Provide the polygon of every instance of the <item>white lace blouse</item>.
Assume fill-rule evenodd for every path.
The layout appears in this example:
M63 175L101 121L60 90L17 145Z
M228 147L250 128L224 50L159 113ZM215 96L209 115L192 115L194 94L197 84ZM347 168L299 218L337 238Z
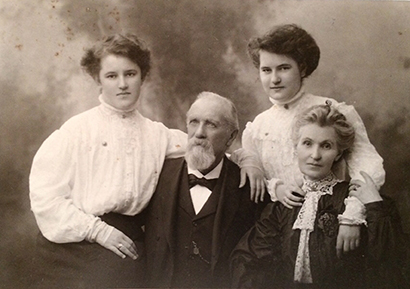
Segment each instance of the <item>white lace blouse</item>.
M136 215L146 207L155 189L165 157L182 157L186 148L187 135L181 131L168 129L162 124L143 117L137 110L123 113L103 102L98 106L71 118L45 140L35 156L30 175L30 193L31 207L42 234L51 241L59 243L76 242L84 240L93 241L100 232L104 234L112 228L97 217L105 213L114 212L129 215Z
M268 189L273 201L276 197L275 190L277 182L280 180L286 183L295 184L297 179L301 179L301 174L298 168L296 156L294 152L294 146L291 137L292 126L297 115L313 105L325 104L325 100L330 100L333 106L346 116L347 120L353 125L356 131L356 136L352 152L346 156L345 160L349 174L352 179L358 179L363 180L360 171L364 171L370 175L379 187L383 185L385 178L385 172L383 168L383 160L377 152L375 148L370 142L363 122L353 106L340 103L333 99L308 94L301 90L293 103L282 105L275 104L269 109L263 112L256 117L254 121L247 124L242 137L242 147L250 152L254 152L256 157L261 164L266 178L268 181ZM234 152L232 159L236 159L240 162L243 151L241 149Z

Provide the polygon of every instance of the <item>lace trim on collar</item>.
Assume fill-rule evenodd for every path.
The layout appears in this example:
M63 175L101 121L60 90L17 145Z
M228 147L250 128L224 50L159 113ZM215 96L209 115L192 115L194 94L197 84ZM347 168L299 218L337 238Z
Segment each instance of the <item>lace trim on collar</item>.
M324 193L328 193L333 194L333 188L337 183L342 182L332 173L334 172L330 172L327 176L322 179L314 181L310 180L307 180L305 176L303 176L303 183L302 190L305 192L316 191Z

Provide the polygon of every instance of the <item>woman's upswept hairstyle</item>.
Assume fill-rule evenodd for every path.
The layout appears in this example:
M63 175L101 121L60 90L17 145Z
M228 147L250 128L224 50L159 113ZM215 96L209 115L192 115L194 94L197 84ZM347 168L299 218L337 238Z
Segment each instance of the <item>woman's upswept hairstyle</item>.
M300 137L300 130L303 126L311 124L316 124L321 127L333 127L336 133L337 139L336 141L339 151L344 152L349 152L353 144L355 137L355 131L352 125L347 121L345 116L332 106L330 101L327 101L325 105L317 105L310 108L305 111L298 116L293 126L292 137L293 142L296 147Z
M296 61L302 74L303 78L307 77L317 68L320 57L320 50L313 37L303 29L294 24L288 24L284 25L276 26L262 37L252 38L248 44L248 52L256 68L259 68L260 63L259 54L260 50L266 51L272 53L285 55Z
M141 77L143 81L149 72L151 65L150 52L143 41L133 34L113 34L96 43L94 46L87 50L81 60L81 65L83 69L97 81L99 82L99 73L101 69L101 59L107 55L112 54L126 57L128 58L139 66L141 70Z

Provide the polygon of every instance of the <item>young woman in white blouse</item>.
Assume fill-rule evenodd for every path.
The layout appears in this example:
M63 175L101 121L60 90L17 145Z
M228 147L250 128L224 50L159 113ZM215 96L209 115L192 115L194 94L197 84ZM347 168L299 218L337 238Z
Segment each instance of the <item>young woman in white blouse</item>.
M142 222L140 214L147 205L154 191L165 158L184 156L187 135L180 131L166 128L163 124L149 120L141 115L136 108L142 85L150 69L150 52L135 35L122 35L116 34L103 40L87 51L81 61L81 65L101 87L100 105L71 118L47 138L38 151L34 159L30 176L30 193L31 207L41 232L38 238L37 253L33 275L38 277L39 286L46 288L74 287L79 288L137 287L142 284L143 272L143 234L141 227Z
M303 193L298 184L300 177L291 137L291 127L296 115L314 105L324 104L329 100L334 107L344 114L349 122L353 124L356 131L356 138L350 153L346 155L335 172L341 178L362 179L360 171L366 172L374 181L379 189L384 184L385 172L383 168L383 160L369 140L363 122L354 107L330 98L312 95L304 90L303 82L318 66L320 55L320 49L311 35L301 28L293 24L288 24L275 27L264 36L251 39L248 45L248 52L255 66L258 70L262 86L272 103L272 107L258 115L253 122L247 124L242 137L242 144L243 148L254 153L261 163L264 175L267 180L267 187L273 201L278 200L287 207L301 206ZM357 218L361 209L359 201L352 201L347 206L339 233L337 244L339 252L355 249L359 244L359 226L350 226L364 222ZM241 159L242 150L238 150L233 157Z

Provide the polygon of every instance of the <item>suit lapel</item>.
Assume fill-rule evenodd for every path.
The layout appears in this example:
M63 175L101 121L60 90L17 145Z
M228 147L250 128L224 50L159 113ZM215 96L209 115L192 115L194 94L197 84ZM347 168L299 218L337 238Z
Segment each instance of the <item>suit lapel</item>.
M163 178L168 180L162 184L157 191L162 192L161 205L162 218L163 222L163 227L166 232L166 236L172 252L174 251L175 245L175 233L176 217L178 202L178 195L180 191L184 189L188 191L188 183L186 163L185 164L184 158L173 160L177 163L172 164L168 167L164 166L163 171L168 177Z
M213 232L212 249L212 256L216 256L212 260L212 269L213 269L218 259L223 242L226 236L227 231L229 228L240 205L240 198L238 189L239 183L239 174L231 174L235 169L227 158L225 158L220 177L220 181L215 189L220 188L220 196L217 208Z
M182 178L178 192L180 194L178 204L191 218L195 218L195 212L190 194L188 183L187 173L184 172L182 176L180 177Z

